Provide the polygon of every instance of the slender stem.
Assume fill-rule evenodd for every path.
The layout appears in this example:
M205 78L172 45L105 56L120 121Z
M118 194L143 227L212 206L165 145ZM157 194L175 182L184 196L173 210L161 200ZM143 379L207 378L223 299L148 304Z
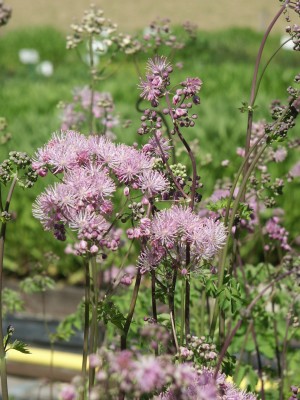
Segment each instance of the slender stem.
M96 353L98 344L98 332L97 313L99 296L97 267L96 260L96 256L92 256L90 260L90 276L92 277L92 281L90 285L93 295L91 301L92 308L91 323L90 336L89 353ZM90 392L94 385L95 373L95 368L89 368L89 388Z
M200 315L200 336L206 335L205 334L205 318L206 300L206 295L205 288L202 288L201 297Z
M85 386L86 388L87 374L87 362L89 347L89 325L90 317L89 313L90 309L90 282L89 265L86 259L84 264L85 270L85 279L86 277L85 286L85 291L84 314L84 331L83 348L82 367L82 371L83 387L80 400L86 400L86 391Z
M175 164L176 162L176 154L175 150L174 141L171 132L170 127L166 118L166 117L161 111L157 110L157 114L161 117L166 128L168 138L170 142L171 146L171 151L172 163ZM140 108L140 104L142 103L143 99L141 98L139 98L136 103L136 110L142 113L144 112L144 109Z
M219 336L218 340L221 347L224 343L225 337L225 320L226 318L225 311L221 309L220 311L219 320Z
M258 365L258 374L261 381L261 400L265 400L264 379L263 377L262 364L261 357L259 349L259 347L256 334L254 327L254 325L253 323L251 329L252 337L254 342Z
M180 192L183 196L184 198L188 198L188 197L181 187L179 183L177 181L166 159L161 146L158 138L156 133L154 131L154 137L157 144L161 153L161 155L163 162L167 169L175 185Z
M3 341L3 326L2 303L2 296L3 274L4 248L5 243L6 227L6 222L2 222L1 226L0 239L0 363L1 385L2 400L8 400L7 370L6 369L6 354ZM15 176L11 184L6 200L4 210L8 212L13 193L17 182L17 176Z
M176 330L175 315L175 306L174 301L176 284L177 280L177 269L175 265L174 269L171 286L172 287L168 288L169 291L168 295L169 305L169 309L171 324L172 331L173 343L175 345L177 352L178 350L178 346Z
M185 285L185 305L184 303L185 311L185 334L186 336L190 334L190 283L189 278L190 277L186 276ZM191 261L190 258L190 244L186 244L186 269L188 270Z
M286 355L288 339L288 334L290 323L290 311L286 319L286 325L285 334L283 342L282 357L282 364L281 377L279 393L279 400L283 400L284 398L284 382L286 370Z
M261 73L257 83L256 86L255 94L254 99L253 101L255 102L259 89L261 82L267 68L270 64L274 57L275 57L285 44L292 40L292 38L289 38L280 45L278 49L274 52L265 65Z
M174 316L172 312L171 311L170 309L170 318L172 334L174 339L174 343L176 348L176 352L179 353L179 349L177 337L176 333L176 329L175 325Z
M152 307L152 315L153 319L157 324L157 313L156 294L156 282L155 271L153 270L151 270L151 289ZM158 346L156 346L155 349L155 355L158 356Z
M185 305L186 297L186 283L184 279L182 279L181 292L181 320L180 339L180 345L182 346L184 345L184 341L185 333L184 335L185 329L185 325L186 317L185 313L186 309Z
M258 139L255 143L251 148L247 155L246 155L244 160L239 169L235 177L233 184L232 184L227 204L224 220L225 225L227 225L229 216L229 212L231 207L231 202L233 198L235 189L236 189L239 179L244 169L245 164L248 163L249 157L250 157L252 153L262 141L266 137L261 137L263 138Z
M93 38L92 34L89 38L89 47L90 67L90 75L91 81L90 86L91 92L90 107L89 114L90 112L89 118L90 116L89 125L89 132L90 136L93 132L94 128L94 115L93 111L94 103L94 96L95 92L94 87L94 83L95 83L93 71L94 65L93 43Z
M257 56L254 70L252 84L251 89L250 102L249 102L251 107L254 105L256 84L257 82L258 71L264 47L266 43L268 37L272 29L277 21L281 15L285 10L287 6L290 2L290 0L286 0L285 2L279 10L269 25L263 37Z
M189 207L193 210L194 208L197 183L197 166L195 157L188 143L183 136L174 120L174 115L171 104L168 92L165 96L169 111L169 113L173 121L175 131L186 149L192 165L192 182ZM185 305L185 335L189 334L190 330L190 283L188 279L186 279ZM191 246L187 245L186 250L186 265L188 266L190 263L190 247Z
M277 369L278 377L281 378L281 357L280 353L279 344L278 330L277 323L275 315L275 304L272 298L272 306L273 320L274 332L275 346L275 350L277 365Z
M237 382L238 373L241 365L242 360L246 345L248 340L249 334L253 325L253 321L251 321L248 325L245 336L243 342L242 346L239 350L239 353L238 362L235 368L235 370L233 380L238 386L239 384L239 382Z
M228 229L229 233L224 247L221 253L220 260L218 275L218 290L222 288L225 271L225 264L230 241L231 237L230 233L232 230L233 224L240 200L249 177L255 167L258 160L260 158L267 146L266 143L258 152L256 156L252 162L244 177L238 193L233 205L233 207L229 222ZM213 316L210 329L210 337L213 338L217 322L219 311L218 301L216 299L214 307Z
M121 350L125 350L127 347L127 338L129 330L132 320L138 295L140 285L141 281L141 274L140 269L138 269L134 288L133 292L129 311L126 321L124 325L123 333L121 336Z
M152 314L153 318L157 323L157 312L156 297L156 293L155 282L156 284L155 271L153 270L151 270L151 287L152 305Z
M273 27L278 19L284 11L291 0L286 0L275 16L272 20L264 34L262 41L259 48L255 64L251 88L251 91L249 105L250 108L248 114L247 132L246 139L245 154L247 155L250 147L250 143L252 123L253 113L253 108L255 100L257 93L256 86L257 88L257 82L258 72L262 56L263 51L268 37ZM246 173L246 170L243 172Z
M51 333L49 329L48 322L46 314L46 294L45 290L42 290L42 309L43 319L45 331L50 341L50 361L49 372L50 378L49 376L50 384L50 400L53 400L53 370L54 350L53 341L51 338Z

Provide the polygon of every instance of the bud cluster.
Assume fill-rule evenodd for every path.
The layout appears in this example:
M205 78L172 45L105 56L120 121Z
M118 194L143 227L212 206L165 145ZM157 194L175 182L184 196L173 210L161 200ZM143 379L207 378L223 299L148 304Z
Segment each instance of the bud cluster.
M153 132L155 132L162 127L162 119L155 110L145 109L143 115L140 119L141 119L141 125L137 132L140 135L144 135Z
M140 331L140 335L150 341L150 345L153 350L157 350L159 346L164 346L166 347L170 345L170 334L166 327L157 323L156 321L151 318L149 318L145 317L144 320L148 322L148 324L144 326L142 330Z
M20 187L27 188L31 188L37 180L38 176L36 172L31 168L31 159L26 153L22 152L13 151L9 153L9 159L4 160L0 165L0 180L3 184L7 184L14 176L22 170L22 175L19 175L18 179L18 183Z
M216 346L213 344L207 343L205 336L200 337L188 335L187 347L180 347L179 355L178 353L176 357L190 360L197 360L201 363L201 367L207 363L210 363L216 360L218 355L216 352Z
M11 17L12 13L12 9L4 4L2 0L0 0L0 26L2 26L6 25Z
M132 215L132 219L135 221L137 221L143 218L145 211L142 203L140 202L138 203L134 202L130 204L129 205L128 207L131 211Z
M176 180L181 187L184 187L187 176L187 170L186 166L180 163L175 164L169 166ZM173 181L174 180L170 180L170 187L175 190L177 189Z
M288 400L294 400L299 398L298 395L299 391L299 387L294 385L290 387L290 389L292 393L292 394L289 398Z
M4 212L1 212L0 217L0 221L3 223L9 222L12 218L12 214L6 211L2 211Z
M157 19L151 23L147 30L147 28L143 38L145 42L145 48L152 48L157 50L159 47L164 45L174 49L181 49L185 46L183 42L179 42L176 36L172 32L170 26L170 20L167 18L163 19Z
M275 141L279 141L285 138L289 130L295 126L295 120L300 110L299 98L300 96L300 90L295 88L289 87L288 92L290 96L289 100L289 104L286 106L282 105L278 100L274 101L271 106L272 118L276 121L272 124L265 124L265 131L269 137L267 139L269 143ZM296 76L295 80L298 84L298 79Z
M111 19L106 19L103 15L103 11L93 6L88 10L86 10L82 19L81 23L75 23L70 26L73 31L73 35L67 36L67 49L72 49L77 47L79 43L83 41L84 37L89 37L95 35L100 35L104 38L103 41L106 46L110 45L113 42L107 38L116 31L117 25L112 23Z
M198 95L197 95L200 90L202 86L202 81L198 78L188 78L181 83L182 88L176 90L176 94L173 96L172 103L176 108L172 109L172 116L173 120L178 122L180 127L193 127L195 124L194 120L198 118L196 114L188 115L189 110L195 105L200 105L200 99ZM168 114L170 110L164 110L164 113ZM191 99L191 102L186 100Z
M299 51L300 49L300 26L296 24L294 24L294 25L286 27L286 31L291 37L294 45L294 49L295 51Z

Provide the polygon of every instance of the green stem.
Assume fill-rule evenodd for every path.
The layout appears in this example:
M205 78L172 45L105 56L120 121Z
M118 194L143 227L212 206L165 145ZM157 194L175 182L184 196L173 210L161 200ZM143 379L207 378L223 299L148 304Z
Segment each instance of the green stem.
M292 38L290 38L288 39L282 43L280 47L275 51L266 63L261 73L257 83L254 97L253 102L255 102L259 89L261 82L267 68L270 64L274 57L275 57L285 44L292 40Z
M244 311L243 315L251 315L252 310L256 304L260 299L269 289L282 280L288 276L299 273L299 268L295 268L284 273L276 278L267 285L251 302ZM224 357L226 353L228 348L241 325L244 317L242 316L231 331L227 336L224 344L219 354L219 358L216 367L214 376L217 377L219 371Z
M90 259L89 266L90 276L92 279L90 284L92 295L91 303L92 307L91 324L90 333L89 354L96 353L98 344L98 331L97 314L99 294L98 285L98 276L97 271L96 256L92 256ZM90 392L94 385L95 375L95 368L89 368L89 388Z
M251 91L249 104L250 108L248 114L248 118L247 131L246 140L245 153L247 156L250 146L251 130L252 124L253 112L253 108L255 101L257 93L257 82L258 72L264 48L268 37L276 22L280 16L285 10L287 6L290 2L290 0L286 0L275 16L272 20L265 32L261 43L258 52L255 64L251 88ZM244 171L246 175L247 165Z
M231 233L235 217L239 204L241 198L243 194L249 177L255 167L258 160L260 158L267 146L265 143L258 152L256 156L249 167L244 177L240 187L239 191L235 200L233 206L229 221L228 230L229 233L224 247L221 253L220 260L219 270L218 275L218 290L222 288L225 271L225 266L227 254L231 237ZM214 334L219 314L219 308L217 298L214 307L213 316L210 329L210 337L213 339Z
M172 281L170 288L168 288L168 298L169 308L170 318L172 333L173 343L178 353L179 350L176 331L175 312L175 302L174 304L175 293L177 278L177 268L178 267L174 266Z
M206 302L206 294L204 286L202 289L201 296L200 316L200 335L198 336L204 336L205 334L205 320Z
M132 320L135 308L139 290L140 285L141 281L141 274L140 269L138 269L136 279L135 285L132 296L129 312L124 326L123 333L121 337L121 350L125 350L127 347L127 338L129 330Z
M0 362L1 384L1 391L3 400L8 400L7 370L6 367L6 354L4 346L3 337L3 325L2 302L2 297L3 275L4 248L5 243L6 227L6 222L2 222L1 226L0 239ZM6 200L5 204L4 211L8 212L11 200L17 181L17 176L15 176L11 184Z
M85 287L84 318L84 333L83 346L82 369L82 373L83 387L80 399L85 400L86 398L86 392L87 370L87 362L89 347L89 324L90 316L89 318L90 298L90 283L89 266L87 261L85 259L85 279L86 279L85 283Z
M95 83L93 68L94 68L94 63L93 44L93 36L91 35L89 39L89 47L90 67L90 74L91 82L90 87L91 91L90 108L89 113L90 111L89 133L90 135L94 133L94 116L93 112L94 100L95 87L94 89Z
M253 325L253 321L251 321L248 325L246 332L241 349L239 349L239 355L237 365L236 364L233 380L235 383L235 384L239 385L240 382L237 382L238 374L241 364L243 356L246 346L251 328Z
M185 329L186 314L185 313L186 309L185 305L186 297L186 283L183 277L182 281L181 290L181 320L180 339L180 345L182 346L184 345Z

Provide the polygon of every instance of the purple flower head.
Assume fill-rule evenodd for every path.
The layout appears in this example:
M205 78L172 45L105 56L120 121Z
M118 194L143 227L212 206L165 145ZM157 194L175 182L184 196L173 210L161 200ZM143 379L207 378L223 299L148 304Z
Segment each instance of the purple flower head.
M137 359L134 365L135 372L134 376L136 380L137 387L144 393L150 392L161 389L165 383L165 377L166 371L163 366L161 360L153 356L142 356Z
M164 175L157 171L153 170L145 170L140 176L138 181L138 185L142 192L147 194L149 197L153 197L155 195L159 193L167 192L169 189L169 183L165 177L164 176Z
M161 77L162 78L166 78L172 71L173 70L171 64L168 62L166 57L162 56L157 56L153 59L149 59L147 63L147 70L150 74Z
M202 82L199 78L188 78L183 82L181 84L183 87L183 92L186 97L192 97L194 96L199 92L201 88L203 83Z
M287 155L287 151L285 147L279 147L279 148L271 153L271 155L274 161L277 163L284 161Z
M60 398L63 400L75 400L77 396L77 391L74 386L70 384L65 384L67 385L64 385L60 393Z
M177 238L178 230L178 226L177 222L174 218L174 215L171 210L165 209L155 215L151 225L151 233L154 240L158 242L162 245L170 248L174 246Z
M290 173L289 173L292 178L300 177L300 161L298 162L294 165L290 171Z
M159 130L156 134L157 139L153 137L149 139L148 144L144 145L142 151L150 156L162 158L162 154L163 152L163 156L167 161L169 157L170 148L171 150L172 146L170 146L170 141L162 137L162 136ZM158 146L157 140L159 144Z
M156 242L152 242L150 248L146 248L140 255L138 259L138 264L137 264L140 269L141 274L145 274L145 273L150 271L156 267L164 256L165 256L166 252L164 248Z
M169 83L169 75L172 71L172 68L166 57L160 56L162 57L157 56L153 59L150 59L147 64L147 72L145 80L140 79L139 89L142 91L140 96L145 99L151 102L153 107L158 106L159 102L159 98L163 96Z
M33 158L33 168L42 167L42 166L49 167L54 174L60 173L71 169L77 165L81 165L85 162L89 161L87 157L89 153L89 149L88 142L85 136L77 132L71 131L61 131L60 134L55 133L47 145L37 151ZM83 161L83 154L85 154L85 157Z
M145 80L140 79L140 83L138 87L141 91L141 95L139 96L151 102L159 100L157 99L161 96L163 87L162 86L163 81L161 80L160 79L160 84L158 84L159 82L157 78L158 77L147 75Z

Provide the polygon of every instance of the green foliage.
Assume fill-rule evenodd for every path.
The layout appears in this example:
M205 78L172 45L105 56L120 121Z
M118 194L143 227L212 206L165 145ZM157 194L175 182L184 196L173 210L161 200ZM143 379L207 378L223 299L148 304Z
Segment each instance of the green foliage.
M14 290L8 288L4 288L2 292L2 308L3 316L4 316L9 313L13 313L23 311L24 307L23 301L21 298L20 293Z
M13 350L15 350L24 354L31 354L28 348L28 345L23 342L19 340L15 340L14 342L8 344L6 348L6 351Z
M104 300L99 304L98 309L98 320L103 321L106 325L109 322L119 329L121 331L123 331L126 319L125 317L116 304L115 305L112 301L106 300Z
M208 210L215 212L218 212L223 209L226 209L228 205L229 198L226 197L216 201L217 202L209 202L207 205ZM249 205L245 203L239 202L238 206L237 215L240 218L246 220L250 220L251 218L252 210L249 206ZM233 201L231 201L230 206L231 209L233 205Z
M70 314L62 321L61 321L56 330L55 334L50 335L51 341L54 342L58 340L69 341L76 331L82 329L83 325L84 302L82 300L78 306L76 311L75 312Z
M20 284L20 288L26 293L44 292L44 291L55 288L55 282L51 277L40 274L37 274L32 277L28 277L23 280Z
M241 307L244 303L244 297L241 291L240 285L238 281L232 276L226 274L223 285L217 293L218 302L221 309L225 311L229 309L233 316Z

